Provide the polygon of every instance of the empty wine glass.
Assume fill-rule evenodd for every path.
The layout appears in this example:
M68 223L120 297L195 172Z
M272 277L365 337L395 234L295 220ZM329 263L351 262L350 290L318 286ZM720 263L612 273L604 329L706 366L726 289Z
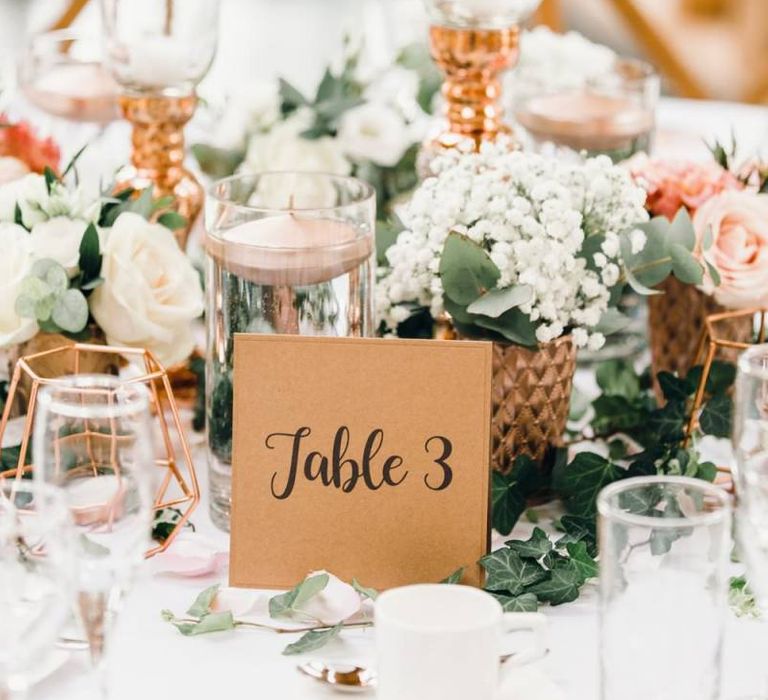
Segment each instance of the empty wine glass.
M33 483L26 480L0 479L0 699L19 700L25 697L35 666L44 664L68 615L74 569L70 516L62 491L50 485Z
M37 479L55 484L61 488L72 516L78 572L76 583L76 606L85 632L103 698L107 696L106 650L109 645L109 636L124 593L128 590L150 544L155 476L148 391L145 386L106 375L77 375L56 380L41 390L38 401L33 439L34 473Z

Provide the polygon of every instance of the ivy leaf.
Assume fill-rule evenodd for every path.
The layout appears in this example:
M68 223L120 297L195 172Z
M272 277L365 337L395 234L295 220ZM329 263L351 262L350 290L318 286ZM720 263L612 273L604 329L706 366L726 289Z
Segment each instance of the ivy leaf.
M452 573L447 577L441 580L440 583L445 584L459 584L463 575L465 569L463 566Z
M610 360L599 364L595 372L597 382L604 394L620 396L630 399L635 398L640 392L640 384L639 377L630 363L620 360Z
M538 609L538 600L535 594L531 593L526 593L516 596L509 596L492 592L491 595L498 600L505 612L536 612Z
M538 466L528 455L519 455L515 460L509 473L505 475L495 471L492 475L492 526L503 535L509 534L525 509L526 497L537 490L541 485L541 477Z
M338 636L344 624L340 623L332 627L322 630L313 630L306 633L295 642L288 645L283 651L283 655L296 655L320 649L333 639Z
M225 611L206 614L198 622L191 622L173 619L167 620L176 627L183 636L194 636L216 632L227 631L235 629L236 625L231 611Z
M687 379L682 379L669 372L662 371L658 373L657 378L664 397L669 401L686 401L695 390L695 386Z
M354 577L351 584L355 591L359 593L363 598L375 601L379 594L375 589L361 585Z
M599 573L598 566L595 559L588 553L586 541L566 543L566 548L571 560L579 570L584 580L596 577Z
M547 573L539 564L528 559L523 559L515 552L508 548L503 548L482 558L479 563L483 566L487 574L485 588L492 591L505 592L512 596L516 596L522 593L528 587L546 577Z
M649 420L649 427L661 440L670 441L674 441L682 439L685 425L686 413L684 404L680 401L668 401L664 407L653 412Z
M461 305L468 305L487 291L494 288L500 276L500 271L482 247L462 234L450 232L446 240L440 262L440 274L446 296Z
M525 284L503 289L492 289L481 296L471 303L467 308L468 313L484 315L493 318L497 318L508 310L526 303L531 300L533 293L533 288Z
M210 613L211 607L220 589L220 583L204 589L197 597L187 612L189 616L200 618Z
M545 579L529 587L526 592L535 594L539 600L547 602L554 606L570 602L578 598L581 587L585 581L577 564L571 560L558 560Z
M566 507L570 513L587 517L595 515L597 495L603 487L626 476L626 471L615 465L600 455L588 452L581 452L571 462L554 475L554 487L563 496Z
M732 410L733 406L731 398L726 395L712 397L703 408L699 418L699 424L701 429L704 433L718 437L729 437L731 433L732 421Z
M553 548L553 544L545 532L540 527L535 527L530 538L526 541L512 540L505 542L506 546L517 553L522 559L532 559L537 561L549 553Z

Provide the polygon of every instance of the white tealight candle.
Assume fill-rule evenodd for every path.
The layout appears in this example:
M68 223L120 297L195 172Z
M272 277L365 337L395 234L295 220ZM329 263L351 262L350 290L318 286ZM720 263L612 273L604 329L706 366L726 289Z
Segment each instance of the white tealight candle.
M128 76L131 82L142 87L168 87L183 82L187 79L189 71L189 50L185 44L172 36L156 35L148 37L129 45L129 61Z
M289 214L253 220L222 232L219 239L208 237L209 252L221 261L225 267L235 274L260 284L291 286L313 284L330 280L356 267L372 253L370 238L361 236L352 225L332 219L303 219Z

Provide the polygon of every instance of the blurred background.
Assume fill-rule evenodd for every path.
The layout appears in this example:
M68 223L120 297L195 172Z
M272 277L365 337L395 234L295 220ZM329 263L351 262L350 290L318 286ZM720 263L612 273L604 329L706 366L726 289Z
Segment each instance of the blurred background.
M648 58L662 74L666 95L757 103L768 103L768 0L545 0L533 22L546 24L559 31L575 29L590 39L608 45L620 53ZM206 83L230 90L243 78L271 78L279 73L306 89L314 84L328 61L337 55L344 32L364 33L371 61L385 63L397 48L425 36L426 22L421 0L222 0L222 28L218 56ZM77 26L97 25L98 19L98 0L0 0L0 45L5 56L18 52L28 34L73 23Z

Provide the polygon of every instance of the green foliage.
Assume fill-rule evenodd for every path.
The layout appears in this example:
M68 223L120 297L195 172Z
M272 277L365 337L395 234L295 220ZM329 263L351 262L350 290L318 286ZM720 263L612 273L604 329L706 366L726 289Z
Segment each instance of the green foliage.
M492 475L491 495L492 505L492 526L500 533L504 535L509 534L525 509L527 497L541 489L543 485L542 473L539 465L526 455L519 455L515 460L511 469L507 475L494 471Z
M760 609L756 599L744 575L731 577L729 581L728 603L730 608L737 617L744 617L759 618L761 615Z
M182 512L176 508L169 507L162 509L155 514L152 531L152 539L158 542L162 543L166 541L174 529L182 518ZM185 526L195 530L194 526L191 522L187 522Z
M362 585L357 579L353 578L351 584L355 591L360 594L362 598L371 600L375 601L379 594L375 589L368 587Z
M234 174L243 161L246 154L244 149L225 149L201 143L192 144L191 150L201 170L212 179L220 179Z
M455 584L459 584L463 575L465 569L462 567L455 571L445 578L440 581L440 583L453 585Z
M276 595L269 600L269 612L271 617L289 617L299 612L298 608L310 599L325 589L329 580L329 574L318 574L307 578L285 593Z
M314 651L324 646L333 639L337 638L343 626L342 622L334 626L324 629L312 630L301 636L297 641L287 645L283 651L283 655L295 655Z

